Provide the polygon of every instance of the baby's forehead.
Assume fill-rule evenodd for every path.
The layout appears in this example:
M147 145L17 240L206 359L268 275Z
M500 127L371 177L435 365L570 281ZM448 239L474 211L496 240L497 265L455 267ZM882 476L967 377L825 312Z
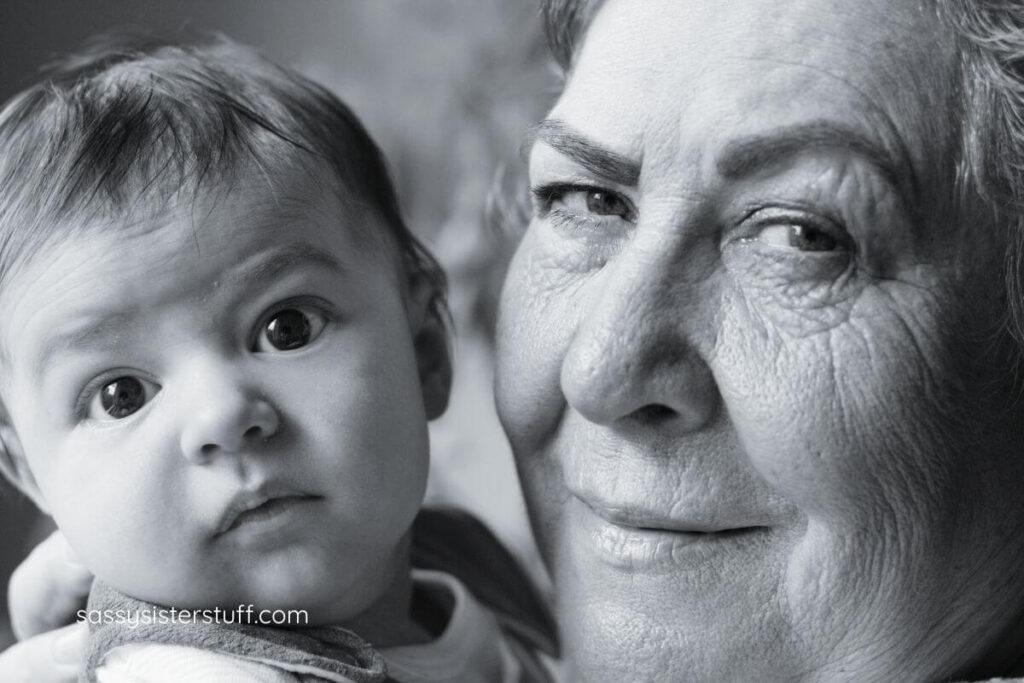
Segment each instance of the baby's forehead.
M300 228L304 235L317 234L343 251L356 251L370 247L393 248L388 229L371 203L343 186L324 164L288 163L272 170L251 165L240 168L232 175L217 176L218 181L140 197L128 211L114 205L109 213L97 212L85 221L72 220L52 231L58 234L50 249L60 249L70 235L77 245L90 242L109 243L181 242L181 248L167 253L136 248L132 255L145 259L202 257L205 243L216 243L220 250L242 253L252 250L254 242L285 241Z
M230 240L208 260L198 257L160 262L162 246L154 246L155 258L138 258L133 264L127 252L114 256L110 243L57 255L57 269L13 281L13 295L20 298L0 328L0 337L13 371L20 376L46 378L52 368L115 354L129 359L143 348L148 359L163 354L168 344L190 346L195 343L234 344L243 340L270 308L299 295L330 296L333 291L352 291L360 272L328 249L309 241L289 240L256 252L234 252Z
M330 266L342 269L348 264L370 260L403 283L403 262L380 216L362 198L350 196L324 169L268 169L245 168L231 182L149 203L138 202L133 211L116 215L93 215L90 220L53 226L52 239L33 252L5 283L0 305L15 300L17 313L25 317L25 307L33 300L50 315L65 309L72 318L82 309L102 309L108 318L139 313L140 306L146 306L150 315L157 313L161 302L208 296L238 267L251 271L248 279L265 279L288 268L293 270ZM51 315L53 322L61 322L61 315Z

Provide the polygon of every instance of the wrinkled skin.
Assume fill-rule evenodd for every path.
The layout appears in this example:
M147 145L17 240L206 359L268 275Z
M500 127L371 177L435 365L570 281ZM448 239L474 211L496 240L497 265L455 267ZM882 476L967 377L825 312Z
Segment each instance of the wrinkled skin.
M529 162L536 212L511 265L501 305L497 396L500 414L515 451L536 534L555 580L568 656L588 681L665 680L923 681L1005 667L1013 649L996 644L1021 610L1021 419L1008 406L1006 353L999 329L1003 236L982 209L953 203L953 41L935 17L910 2L608 0L591 23L564 92L533 141ZM604 163L594 148L615 153L620 163Z

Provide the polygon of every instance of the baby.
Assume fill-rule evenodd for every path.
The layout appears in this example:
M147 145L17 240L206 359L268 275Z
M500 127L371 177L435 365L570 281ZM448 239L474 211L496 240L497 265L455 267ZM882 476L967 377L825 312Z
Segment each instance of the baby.
M53 518L81 559L97 576L87 614L96 614L83 681L498 681L547 680L537 656L556 648L547 612L508 555L475 520L455 513L420 513L428 466L427 422L445 410L450 378L443 273L404 225L380 153L352 112L324 89L225 40L192 46L98 44L59 67L49 80L15 97L0 114L0 397L0 462L6 475ZM275 629L252 620L271 611L304 611L303 623ZM172 607L187 619L151 619L157 606Z

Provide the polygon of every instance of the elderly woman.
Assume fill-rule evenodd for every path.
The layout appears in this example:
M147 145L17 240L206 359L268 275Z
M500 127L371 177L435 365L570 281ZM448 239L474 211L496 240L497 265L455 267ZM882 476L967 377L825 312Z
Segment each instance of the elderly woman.
M1024 425L1015 378L1021 350L1010 333L1019 328L1024 90L1024 5L1016 2L773 0L723 3L710 0L608 0L602 3L553 1L546 7L556 49L569 73L565 89L548 118L537 126L529 163L536 212L507 276L499 332L498 404L531 508L533 526L554 576L567 655L587 681L934 681L1024 673Z
M714 0L550 0L544 8L555 50L567 70L567 84L553 111L534 130L529 165L535 213L509 271L501 308L497 399L517 459L535 530L555 581L566 653L575 681L940 681L1024 674L1024 422L1016 378L1021 356L1021 264L1024 260L1024 5L962 0L755 0L725 3ZM54 675L45 635L5 655L4 667L26 662ZM52 592L55 559L29 566L26 592Z

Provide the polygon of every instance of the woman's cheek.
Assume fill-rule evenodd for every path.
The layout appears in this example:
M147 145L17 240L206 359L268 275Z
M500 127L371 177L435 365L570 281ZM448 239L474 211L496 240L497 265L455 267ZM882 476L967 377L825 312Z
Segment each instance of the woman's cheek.
M497 350L496 397L499 416L517 454L529 454L537 450L541 442L556 429L566 406L560 380L563 359L581 316L579 275L565 269L563 262L546 251L537 236L537 230L531 228L524 237L510 265L500 303L497 330Z
M922 406L929 392L925 380L932 375L927 350L918 348L900 311L892 309L893 300L866 286L856 296L840 299L844 312L840 316L833 307L809 308L805 326L787 327L776 324L780 317L790 316L797 308L766 310L764 303L739 294L728 298L713 369L727 409L748 458L759 474L777 491L810 514L843 515L907 493L893 489L894 483L935 465L925 460L936 427ZM871 311L870 316L860 316L859 311Z
M856 436L842 433L843 425L838 423L839 403L832 381L834 372L824 336L795 340L787 339L773 331L756 332L742 325L731 328L727 319L713 368L723 401L745 456L759 475L773 489L806 512L824 505L834 504L846 495L834 489L848 485L829 464L839 444L848 442Z

